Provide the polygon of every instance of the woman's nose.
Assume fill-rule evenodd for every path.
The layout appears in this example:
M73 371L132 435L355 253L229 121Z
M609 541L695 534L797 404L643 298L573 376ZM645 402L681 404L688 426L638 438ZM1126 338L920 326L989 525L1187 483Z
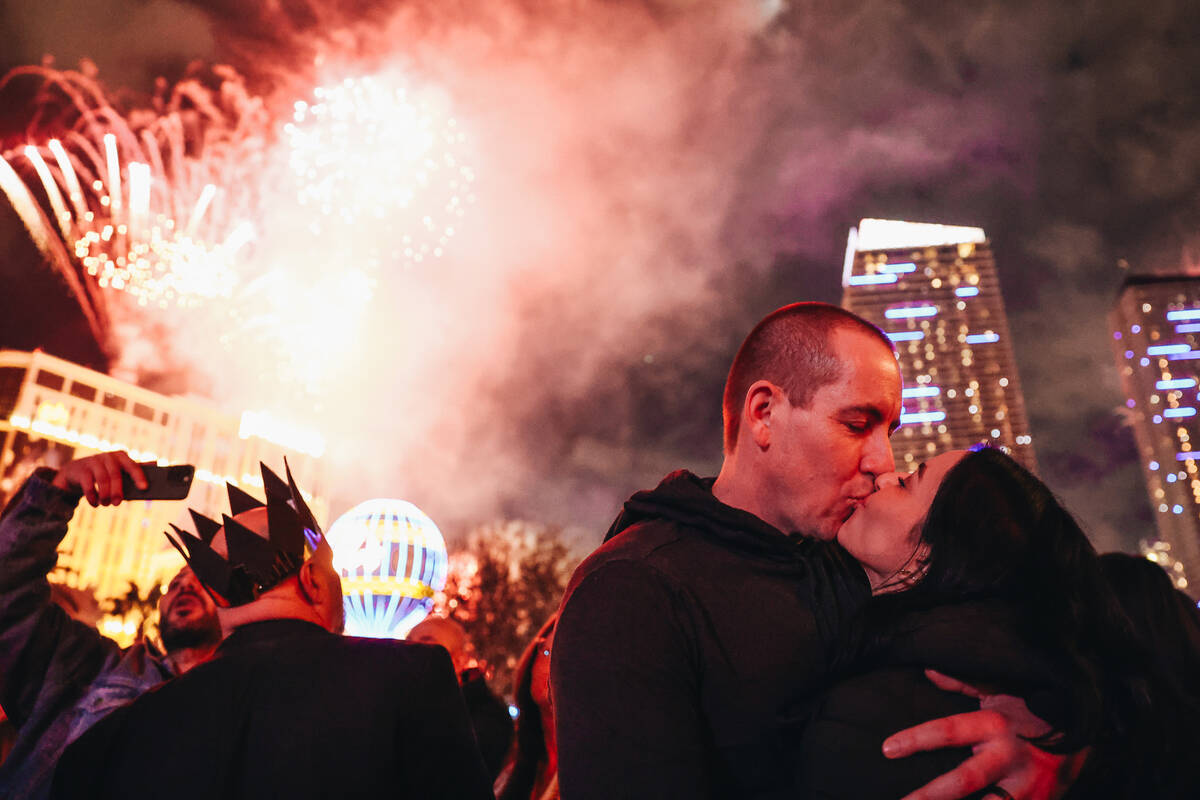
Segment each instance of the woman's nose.
M876 491L885 488L898 485L901 477L900 472L887 472L876 477L875 486Z

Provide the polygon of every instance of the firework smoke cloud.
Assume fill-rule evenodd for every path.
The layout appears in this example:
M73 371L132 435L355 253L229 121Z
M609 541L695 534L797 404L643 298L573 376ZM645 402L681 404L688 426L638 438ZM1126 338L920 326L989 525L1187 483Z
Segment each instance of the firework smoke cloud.
M578 526L592 542L625 495L681 465L708 472L719 462L720 382L741 337L761 314L795 299L837 300L840 253L847 228L864 215L984 226L996 248L1044 475L1084 519L1102 549L1125 546L1147 526L1136 472L1128 436L1114 420L1119 400L1102 330L1118 259L1168 265L1198 225L1200 110L1190 43L1200 31L1174 3L1054 7L994 2L937 10L914 3L683 2L293 3L253 5L221 0L202 4L153 4L175 50L235 65L263 110L238 136L256 151L183 185L117 139L121 182L131 208L129 164L149 164L152 213L168 195L180 200L167 215L182 230L208 184L217 188L200 243L230 277L211 283L229 291L164 317L155 303L113 302L86 271L93 305L126 308L116 324L97 323L132 372L187 366L194 384L236 408L263 409L322 431L343 508L374 492L413 500L441 523L500 514ZM100 255L58 230L35 166L19 151L12 160L23 184L32 188L68 260ZM19 18L28 63L53 47L44 18ZM109 82L135 74L128 61L84 52L67 51L96 58ZM144 70L161 52L125 40ZM40 149L55 184L57 160ZM106 170L106 158L78 160ZM220 80L204 84L221 100Z

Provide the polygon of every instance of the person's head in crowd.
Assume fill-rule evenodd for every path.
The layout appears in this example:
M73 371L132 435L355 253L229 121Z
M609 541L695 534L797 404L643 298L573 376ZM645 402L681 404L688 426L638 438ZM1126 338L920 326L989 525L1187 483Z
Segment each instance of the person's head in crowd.
M332 552L327 548L320 548L304 561L294 573L258 594L256 598L244 604L221 607L218 603L217 612L221 626L227 633L240 626L254 622L273 619L300 619L315 623L334 633L341 633L344 628L344 604L340 576L332 562ZM267 507L259 507L234 515L233 520L265 541L270 539L269 515ZM211 544L212 550L224 559L229 557L224 525L216 534Z
M1138 637L1145 645L1145 656L1154 661L1160 675L1159 681L1178 695L1190 695L1200 700L1200 612L1191 598L1173 585L1170 575L1161 567L1145 558L1122 553L1108 553L1100 556L1101 568L1120 606L1129 619Z
M546 774L556 763L553 705L549 684L551 656L557 615L552 615L544 624L522 654L514 674L513 693L518 711L516 730L516 745L512 755L508 778L498 796L498 800L527 800L538 795L551 775Z
M1016 612L1019 629L1032 645L1059 657L1070 677L1071 697L1063 698L1068 730L1056 731L1053 738L1067 748L1096 740L1113 719L1114 706L1137 692L1118 651L1128 649L1133 636L1105 585L1096 553L1083 531L1044 483L999 449L986 448L971 452L957 451L936 456L910 475L891 473L879 477L879 488L842 527L836 540L863 565L877 598L875 609L906 610L976 599L998 598Z
M408 642L440 646L449 653L485 764L494 779L502 772L511 747L513 732L513 723L507 702L495 694L488 685L484 669L477 659L472 642L461 625L450 618L435 615L427 617L412 628L406 638Z
M1195 769L1178 754L1193 752L1200 743L1200 615L1193 600L1174 586L1167 572L1147 559L1121 553L1109 553L1100 557L1101 568L1117 601L1133 627L1139 646L1132 657L1144 665L1149 678L1147 682L1148 712L1141 716L1130 738L1140 746L1134 753L1122 754L1122 760L1130 765L1129 771L1134 774L1137 797L1192 797L1196 789Z
M830 541L856 506L871 493L876 476L895 468L889 438L898 423L901 406L901 377L890 340L875 326L846 310L823 303L795 303L772 312L751 331L735 357L726 382L723 399L724 462L713 493L725 503L749 511L782 530Z
M260 469L266 494L265 503L231 484L227 485L232 516L225 516L223 524L191 510L196 530L193 534L173 525L174 535L167 534L168 540L184 557L189 568L213 600L224 634L252 622L279 619L298 619L312 622L336 634L344 630L344 607L340 576L333 564L333 554L289 469L286 483L263 463Z
M159 633L165 650L169 654L184 650L211 650L221 641L221 627L213 601L189 567L185 566L172 579L159 601Z
M471 665L471 649L469 640L465 631L460 624L453 620L442 616L429 616L413 627L405 639L417 643L441 645L450 655L457 675L461 676Z

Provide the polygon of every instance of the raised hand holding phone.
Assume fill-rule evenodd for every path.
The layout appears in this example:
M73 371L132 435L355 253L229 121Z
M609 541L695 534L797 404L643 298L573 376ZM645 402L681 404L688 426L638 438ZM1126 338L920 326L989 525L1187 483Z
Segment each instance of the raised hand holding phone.
M135 462L123 451L114 451L85 457L71 462L59 470L52 482L55 487L69 491L80 491L93 507L104 505L117 505L125 499L122 476L127 474L137 489L146 489L150 487L141 465Z
M151 461L139 464L148 485L144 488L137 487L130 473L122 473L122 491L125 499L163 500L180 500L186 498L190 488L195 469L192 465L174 465L160 466Z

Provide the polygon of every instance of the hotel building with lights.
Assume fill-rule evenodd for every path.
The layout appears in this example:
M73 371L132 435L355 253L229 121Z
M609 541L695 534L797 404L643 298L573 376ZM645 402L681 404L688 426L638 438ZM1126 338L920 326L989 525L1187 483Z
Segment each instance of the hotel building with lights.
M904 382L901 427L891 438L898 469L910 468L935 455L985 442L1001 445L1026 467L1036 472L1035 456L997 273L988 239L980 228L872 219L864 219L849 234L843 273L843 306L880 327L895 344Z
M1200 583L1189 587L1187 577L1200 575L1200 428L1198 388L1200 381L1200 270L1169 274L1130 275L1124 280L1110 315L1111 340L1128 412L1132 423L1149 498L1155 518L1159 540L1146 554L1165 567L1179 588L1200 597Z
M127 501L119 506L94 508L81 501L58 552L62 575L51 577L75 588L91 590L101 599L123 595L133 580L143 592L165 582L184 562L162 534L171 522L191 530L188 506L217 519L229 510L225 485L227 481L262 497L260 460L281 471L285 455L298 483L311 493L310 503L319 520L327 517L319 459L325 445L318 436L280 427L263 414L245 413L239 419L195 398L162 395L38 351L32 353L0 350L0 504L5 503L38 466L60 467L72 459L103 451L124 449L137 461L165 464L187 463L196 466L194 483L186 501Z

